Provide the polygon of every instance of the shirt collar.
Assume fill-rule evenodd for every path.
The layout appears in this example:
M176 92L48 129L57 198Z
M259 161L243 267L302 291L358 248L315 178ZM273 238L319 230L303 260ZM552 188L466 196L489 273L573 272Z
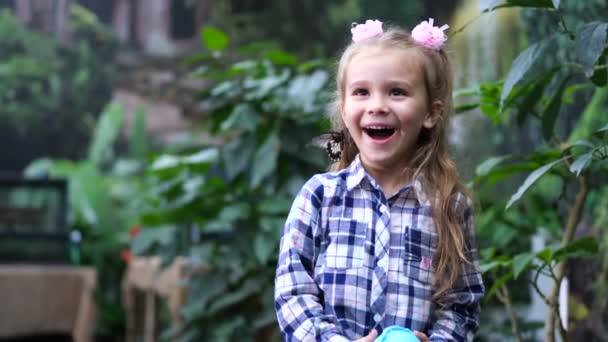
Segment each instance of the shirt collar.
M364 180L367 180L371 186L377 189L381 189L375 180L367 172L362 165L359 154L357 154L353 161L346 170L347 171L346 180L346 187L349 192L353 190L357 186L361 185ZM413 194L422 206L430 206L431 204L430 197L425 190L425 186L426 180L424 175L420 174L410 183L404 186L400 191L406 188L411 187L413 190Z

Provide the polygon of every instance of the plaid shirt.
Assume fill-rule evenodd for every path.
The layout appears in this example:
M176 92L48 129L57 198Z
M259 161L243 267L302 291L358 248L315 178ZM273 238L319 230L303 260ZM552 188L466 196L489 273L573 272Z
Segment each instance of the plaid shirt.
M316 175L305 184L296 198L286 222L280 245L280 251L275 281L275 306L280 327L286 341L351 341L366 336L374 327L380 333L385 326L396 325L427 333L431 341L471 341L479 320L479 302L485 292L479 271L470 206L461 193L455 201L456 209L463 215L469 255L474 265L463 264L460 277L445 299L447 305L440 307L432 303L433 261L437 246L437 237L428 201L418 181L406 186L387 200L374 179L366 173L358 157L348 168L340 171Z

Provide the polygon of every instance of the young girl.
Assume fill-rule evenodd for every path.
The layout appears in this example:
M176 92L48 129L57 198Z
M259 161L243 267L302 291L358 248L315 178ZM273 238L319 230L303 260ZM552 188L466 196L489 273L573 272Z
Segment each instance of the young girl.
M479 303L485 291L478 267L471 207L446 148L448 116L452 108L452 71L443 46L447 26L434 28L432 20L423 22L410 33L397 28L383 32L382 22L369 20L352 28L353 42L345 50L338 65L334 123L336 132L328 150L337 159L332 172L315 175L303 187L294 202L282 236L275 282L275 305L279 324L286 341L371 341L388 326L397 325L414 330L421 341L470 341L478 325Z

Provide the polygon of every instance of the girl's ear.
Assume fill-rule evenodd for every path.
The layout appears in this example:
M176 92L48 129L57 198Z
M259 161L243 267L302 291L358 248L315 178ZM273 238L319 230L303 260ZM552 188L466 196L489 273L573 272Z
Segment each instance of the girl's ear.
M429 112L427 113L423 123L423 126L428 129L432 129L437 123L440 119L443 114L444 107L442 102L438 100L436 100L431 104Z

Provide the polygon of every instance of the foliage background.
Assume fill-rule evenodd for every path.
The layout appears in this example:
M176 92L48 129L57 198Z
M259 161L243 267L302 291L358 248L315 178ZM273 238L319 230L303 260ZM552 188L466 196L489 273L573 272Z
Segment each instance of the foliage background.
M322 151L309 146L310 138L329 128L324 107L331 95L333 60L348 38L343 28L371 16L409 26L430 15L448 23L456 2L377 2L364 0L264 3L243 0L215 4L208 19L214 25L201 29L202 50L184 60L184 73L207 82L194 99L209 112L202 123L192 129L214 135L216 143L151 147L145 132L145 112L138 111L130 141L119 136L125 110L107 100L118 67L113 63L118 47L100 24L84 10L73 14L83 33L68 47L19 26L6 11L0 17L0 95L0 131L5 128L2 145L58 141L46 156L28 165L26 176L66 177L70 180L71 228L83 231L83 263L95 265L101 275L97 297L100 310L99 339L119 340L124 333L124 313L121 306L119 284L125 266L119 256L124 247L139 255L156 254L168 262L177 255L186 256L193 267L210 265L212 272L196 275L186 284L192 294L183 312L186 322L180 330L165 329L163 340L179 333L182 340L279 341L272 300L272 281L281 229L292 199L306 178L328 165ZM606 305L598 301L608 290L606 159L606 133L595 132L606 125L608 98L605 84L606 38L595 43L601 49L597 59L585 64L587 38L577 35L583 25L600 25L608 15L604 1L505 1L506 6L529 6L518 13L517 49L504 73L489 79L471 79L456 91L459 116L472 116L487 129L476 129L487 144L460 138L456 156L479 158L462 166L478 200L477 229L489 295L483 309L497 314L485 315L478 340L540 340L548 323L528 320L525 309L532 296L530 288L537 270L552 276L548 269L568 259L572 284L570 337L594 340L605 338ZM573 236L561 242L584 178L587 187ZM540 252L531 251L530 239L540 234L548 247ZM527 50L553 34L556 38L548 50ZM7 159L4 168L20 169L35 153L21 160ZM145 229L131 242L128 229L141 224ZM595 67L597 75L582 73L580 66ZM518 52L527 57L527 64L515 58ZM491 60L479 68L493 68ZM577 258L594 255L594 260ZM467 51L454 51L455 57Z

